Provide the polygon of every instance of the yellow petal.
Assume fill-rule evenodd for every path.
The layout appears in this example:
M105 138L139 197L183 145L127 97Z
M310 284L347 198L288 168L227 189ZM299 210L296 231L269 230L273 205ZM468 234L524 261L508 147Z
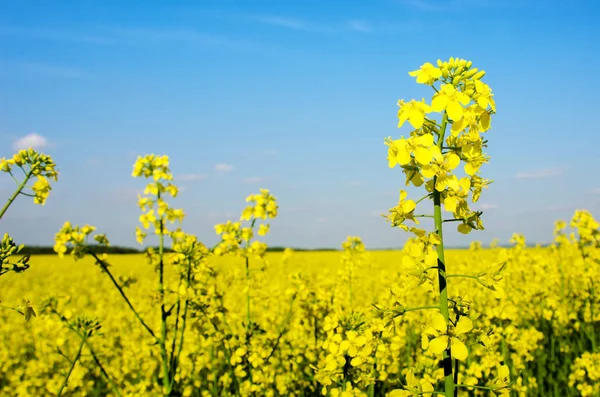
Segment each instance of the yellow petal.
M444 335L441 336L436 338L429 342L429 349L432 353L437 354L441 354L448 346L448 336Z
M424 115L420 110L414 109L410 109L410 113L408 118L411 125L416 129L420 129L422 126L424 122Z
M408 213L413 212L416 207L416 203L412 200L408 200L402 204L402 209L405 214Z
M430 165L424 165L421 170L423 176L427 178L433 178L436 174L435 169L436 168Z
M468 234L472 229L470 226L464 223L462 223L458 226L457 231L463 234Z
M465 361L468 356L468 350L465 344L457 338L451 338L451 348L452 356L457 359L461 361Z
M414 373L413 369L410 369L406 375L407 385L413 387L417 386L418 384L418 382L414 374Z
M431 106L434 111L439 112L440 112L445 109L448 104L449 100L449 98L444 94L437 94L433 97Z
M450 196L445 198L444 201L444 206L446 210L446 211L454 213L456 211L456 207L458 202L457 198L453 196Z
M430 163L433 157L431 153L428 149L422 147L418 147L414 152L416 161L420 164L424 165Z
M424 332L421 336L421 348L426 351L429 346L429 340L426 334Z
M463 334L473 329L473 324L472 320L467 317L461 317L455 327L455 331L457 335Z
M432 322L432 326L437 330L441 332L446 332L447 330L447 323L444 317L441 313L438 312L433 314Z
M458 121L462 118L464 110L464 108L456 101L452 101L447 105L446 110L447 112L449 117L454 121Z
M490 128L491 124L491 119L488 113L486 112L481 114L479 122L481 129L481 131L486 131Z
M413 396L413 393L410 391L405 390L401 389L393 389L388 395L388 397L409 397Z
M450 171L454 170L460 163L460 157L454 153L447 153L445 157L446 169Z
M479 168L479 166L478 166L473 163L466 163L464 167L464 170L467 175L472 176L476 173Z
M427 147L432 146L434 142L434 138L432 134L428 133L418 137L417 142L420 145Z

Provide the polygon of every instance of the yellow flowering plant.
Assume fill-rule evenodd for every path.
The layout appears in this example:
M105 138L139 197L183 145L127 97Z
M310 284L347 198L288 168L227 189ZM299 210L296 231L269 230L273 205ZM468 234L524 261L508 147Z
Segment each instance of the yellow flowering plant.
M44 205L51 190L50 180L58 181L58 173L56 165L50 156L38 152L32 148L20 150L10 158L0 158L0 170L10 175L17 187L0 211L0 221L4 216L19 195L33 198L34 204ZM15 261L11 260L11 256L17 256L24 248L23 244L17 246L14 240L9 234L5 233L0 244L0 276L9 272L22 273L30 267L30 255L22 255ZM31 303L25 298L23 304L15 307L0 305L0 308L13 310L21 314L28 320L36 314ZM23 174L20 180L18 174ZM25 191L31 189L31 194Z
M148 234L149 228L159 238L158 251L151 247L146 250L146 256L157 275L157 297L160 323L159 330L144 320L129 298L125 290L129 282L122 278L116 279L109 267L107 254L97 254L88 243L88 237L97 229L89 225L78 227L66 222L56 235L54 249L61 258L68 253L76 260L90 254L100 268L109 278L135 317L158 349L161 376L158 380L161 394L169 397L177 388L176 381L191 297L187 292L192 283L192 272L200 266L211 251L193 237L186 234L179 228L169 229L167 225L183 221L184 215L183 210L172 208L166 201L167 196L176 197L179 189L172 182L173 177L169 167L169 160L167 156L148 155L138 158L133 168L132 176L152 179L146 187L143 196L138 196L138 203L142 213L138 219L142 225L135 230L138 242L143 243ZM166 265L178 266L179 274L178 288L168 289L165 279ZM98 245L103 246L111 245L105 234L96 234L93 238ZM167 256L165 242L166 237L173 241L173 252Z
M452 277L472 278L490 289L495 289L503 265L496 269L472 275L448 273L444 254L443 223L458 222L458 232L467 234L472 230L482 230L481 212L470 209L469 202L477 202L483 189L492 183L479 175L480 167L490 159L482 150L488 145L483 136L491 127L491 117L497 110L491 89L482 80L486 72L473 67L472 62L463 59L451 58L445 62L438 60L436 66L430 63L423 64L420 69L409 73L418 83L430 86L434 92L431 102L413 100L409 101L399 100L398 127L402 127L407 121L413 128L408 138L402 137L398 139L386 138L385 143L388 147L388 164L391 169L399 165L406 177L406 186L424 187L428 194L416 201L407 199L407 191L401 190L398 204L390 210L386 218L391 225L412 233L415 237L407 241L405 248L407 254L403 259L403 265L418 269L412 273L423 283L435 284L435 279L429 275L429 271L437 271L439 306L419 308L439 310L422 333L422 348L434 354L441 354L444 373L444 394L448 397L454 396L456 387L467 387L458 383L458 362L468 359L468 351L465 340L475 328L467 310L461 310L457 303L461 297L450 298L448 292L448 280ZM404 396L428 394L415 377L414 372L407 374L407 386L391 394ZM432 218L436 230L428 233L422 229L407 226L407 220L419 225L418 218ZM425 199L433 200L433 214L415 214L416 206ZM401 307L386 311L393 314L392 318L403 315L408 309ZM443 219L442 207L453 216L449 219ZM465 176L456 175L462 162ZM434 391L427 382L427 392ZM438 119L434 117L436 113L442 116Z

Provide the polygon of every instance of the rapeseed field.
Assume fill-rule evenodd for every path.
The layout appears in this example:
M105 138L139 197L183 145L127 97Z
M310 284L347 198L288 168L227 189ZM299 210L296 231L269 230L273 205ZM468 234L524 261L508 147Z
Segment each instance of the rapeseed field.
M142 255L106 255L97 249L110 246L110 238L93 226L65 223L55 235L54 256L26 256L7 233L2 240L0 394L10 396L367 396L600 396L600 225L587 210L577 210L571 220L556 220L553 243L546 247L527 248L525 235L514 234L509 248L473 242L469 250L450 250L444 247L443 230L451 227L466 235L484 229L483 213L474 206L491 182L481 175L490 158L484 151L497 107L490 87L482 81L485 73L463 58L424 64L408 74L433 91L431 100L398 100L398 126L411 125L410 137L386 138L388 168L400 168L407 185L423 191L415 201L402 189L397 204L382 216L390 225L410 234L401 251L369 251L359 236L348 236L337 252L294 252L270 253L261 238L270 232L270 222L279 215L278 198L266 188L248 196L240 217L214 226L219 242L210 248L183 230L185 213L168 202L180 192L167 155L138 156L131 176L148 180L145 191L138 196L139 225L134 232L140 244L158 241ZM53 159L30 148L0 160L0 168L15 180L17 189L0 212L1 218L20 194L43 206L59 176ZM433 230L425 229L423 219L433 221Z

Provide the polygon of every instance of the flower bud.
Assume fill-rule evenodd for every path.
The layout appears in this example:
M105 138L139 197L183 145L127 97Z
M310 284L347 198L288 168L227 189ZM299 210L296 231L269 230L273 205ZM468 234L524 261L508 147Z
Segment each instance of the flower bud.
M467 79L472 77L478 72L478 68L474 68L469 70L468 70L462 75Z
M482 70L480 71L476 74L473 77L474 80L479 80L485 75L485 71Z

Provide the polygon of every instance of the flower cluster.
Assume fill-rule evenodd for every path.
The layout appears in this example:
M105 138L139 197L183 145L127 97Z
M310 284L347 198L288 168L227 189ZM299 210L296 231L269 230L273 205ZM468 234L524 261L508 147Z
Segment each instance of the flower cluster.
M21 192L21 191L27 184L30 179L35 177L36 180L31 187L33 194L32 196L35 204L44 205L48 197L51 190L49 180L58 181L58 173L56 165L50 156L38 152L32 148L19 150L12 158L8 159L4 158L0 158L0 170L10 174L20 187L19 193L29 195ZM13 172L14 167L20 168L26 176L22 182L18 182Z
M468 206L469 195L473 203L478 201L482 189L487 187L491 181L482 178L478 173L481 166L490 159L482 151L487 142L481 135L491 128L491 115L495 113L496 108L491 89L481 79L485 73L472 66L472 62L461 59L450 58L446 63L438 60L437 67L429 63L422 65L420 69L409 74L417 77L417 82L432 86L435 91L430 105L423 100L406 102L402 99L398 103L400 108L398 112L399 128L408 120L414 129L408 138L402 137L398 139L386 138L385 143L388 147L388 161L390 169L399 165L406 176L406 186L412 184L418 187L424 185L430 195L436 191L440 192L441 202L447 211L452 213L455 219L461 221L458 226L459 232L466 233L473 229L484 229L480 218L481 212L473 211ZM406 199L406 192L401 192L400 203L392 209L387 217L393 226L409 230L403 223L406 219L415 221L413 213L416 207L415 202ZM465 177L460 178L455 174L462 161L464 166ZM438 112L442 115L441 120L437 120L430 114ZM446 137L446 128L449 124L451 127ZM434 87L439 82L439 88Z
M88 252L88 238L96 229L96 227L90 225L78 226L72 226L70 222L65 222L62 227L55 236L55 241L54 250L61 259L71 247L70 255L76 260L83 258ZM108 246L110 245L106 235L102 234L96 234L93 238L97 244Z
M262 220L266 220L276 218L278 211L277 199L271 194L268 189L261 189L259 194L251 194L246 198L246 202L251 203L244 208L239 222L228 221L223 224L219 224L215 225L215 233L221 237L221 243L213 250L216 255L233 254L243 257L252 257L263 258L267 247L265 243L258 241L252 241L255 233L260 236L264 236L270 231L270 225L267 223L256 224ZM241 221L251 222L249 226L243 227ZM254 231L257 225L259 230Z
M171 208L164 198L168 195L174 198L178 195L178 187L172 183L173 176L169 168L169 159L167 155L157 156L152 154L143 157L139 156L134 165L132 175L134 177L152 178L153 182L148 183L144 191L144 195L138 195L138 205L143 213L138 218L143 227L136 227L136 239L141 245L148 234L144 231L154 227L154 234L161 236L167 235L172 232L167 227L167 223L181 222L185 215L182 209Z

